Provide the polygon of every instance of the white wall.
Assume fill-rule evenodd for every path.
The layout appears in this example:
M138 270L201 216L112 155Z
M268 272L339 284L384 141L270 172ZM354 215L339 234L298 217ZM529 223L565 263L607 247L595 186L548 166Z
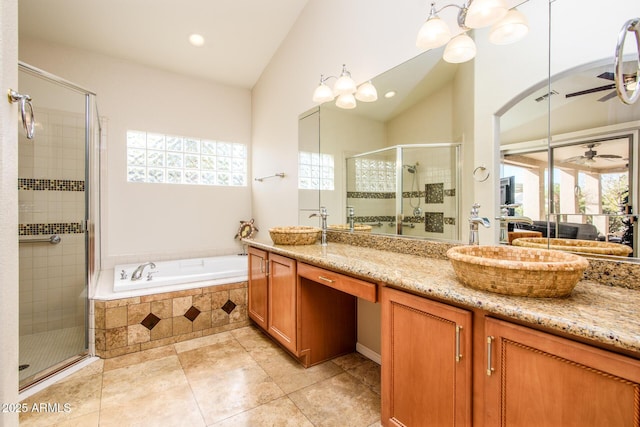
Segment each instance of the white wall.
M18 240L17 236L18 224L18 191L17 187L18 167L18 136L17 132L18 114L18 106L4 101L0 103L0 197L3 207L0 211L0 291L0 365L0 404L18 404ZM0 86L4 92L9 88L18 89L17 51L18 37L17 25L18 19L18 0L3 0L0 4ZM0 411L0 426L18 426L18 413Z
M267 175L283 170L289 175L283 180L253 184L253 212L262 231L277 225L297 223L297 116L314 105L311 98L320 74L332 75L339 74L342 63L346 64L356 82L361 83L418 54L419 50L415 46L415 37L420 26L428 14L428 4L421 2L372 2L364 0L341 1L337 0L310 0L292 29L253 90L253 172L255 176Z
M20 60L64 78L97 93L99 113L106 118L107 140L102 152L103 166L102 208L102 268L108 268L119 262L136 262L146 259L179 258L209 254L234 253L240 249L240 244L233 238L241 221L251 217L250 187L231 187L130 183L126 182L126 130L137 130L208 139L251 144L251 95L249 90L221 85L207 81L175 74L98 54L32 40L20 40Z

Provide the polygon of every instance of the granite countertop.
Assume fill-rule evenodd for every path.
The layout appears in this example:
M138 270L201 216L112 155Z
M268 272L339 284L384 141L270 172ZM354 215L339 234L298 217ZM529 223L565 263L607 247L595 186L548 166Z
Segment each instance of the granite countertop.
M389 286L464 306L478 308L490 313L565 333L635 353L640 357L640 290L606 286L590 280L583 280L578 283L570 296L565 298L532 298L507 296L473 289L465 286L458 281L448 260L399 253L341 243L330 242L328 246L315 245L297 246L274 245L271 241L244 240L249 245L318 266L377 282L382 282Z

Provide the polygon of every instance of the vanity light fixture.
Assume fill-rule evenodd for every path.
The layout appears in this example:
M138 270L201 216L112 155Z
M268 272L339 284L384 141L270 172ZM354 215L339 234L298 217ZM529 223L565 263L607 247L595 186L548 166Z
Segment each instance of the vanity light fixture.
M331 101L337 96L336 102L336 106L345 109L351 109L355 108L357 104L356 99L363 102L372 102L377 100L377 91L373 84L369 81L364 83L358 87L347 69L344 63L340 77L320 75L320 82L313 95L313 101L320 103ZM326 83L331 78L337 79L332 90Z
M490 31L489 40L495 44L508 44L516 42L525 36L528 31L528 24L525 16L515 9L508 10L505 0L468 0L461 6L454 4L448 4L437 10L432 1L429 16L418 32L416 44L421 50L434 49L447 44L443 57L445 61L455 63L465 62L474 58L476 53L475 42L465 33L471 29L492 26ZM459 10L457 18L457 23L462 32L454 37L446 23L439 18L438 13L449 7L457 7Z

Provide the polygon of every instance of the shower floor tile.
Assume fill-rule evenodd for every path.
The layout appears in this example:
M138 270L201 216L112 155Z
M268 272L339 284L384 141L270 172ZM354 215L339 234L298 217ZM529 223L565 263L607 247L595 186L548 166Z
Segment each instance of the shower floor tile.
M129 355L98 361L23 401L30 407L35 403L50 402L69 403L70 411L30 413L20 414L20 426L80 425L84 426L171 425L207 426L260 426L264 425L301 426L340 426L367 427L380 425L380 366L356 353L341 357L305 370L253 325L238 329Z
M27 378L56 364L79 354L85 349L85 339L84 328L81 326L73 327L26 335L19 336L19 345L20 365L29 365L27 369L22 369L19 373L19 380L22 381Z

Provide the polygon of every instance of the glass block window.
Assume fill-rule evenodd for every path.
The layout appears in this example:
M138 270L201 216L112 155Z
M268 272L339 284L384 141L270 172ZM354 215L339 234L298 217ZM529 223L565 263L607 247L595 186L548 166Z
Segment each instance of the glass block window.
M335 172L334 158L332 155L313 152L307 152L299 151L299 182L298 189L323 190L334 190Z
M356 191L369 192L394 192L396 189L396 161L391 161L362 158L355 159L355 179Z
M205 140L194 138L129 130L127 134L127 182L134 182L234 186L247 186L247 146L243 144L219 141Z

